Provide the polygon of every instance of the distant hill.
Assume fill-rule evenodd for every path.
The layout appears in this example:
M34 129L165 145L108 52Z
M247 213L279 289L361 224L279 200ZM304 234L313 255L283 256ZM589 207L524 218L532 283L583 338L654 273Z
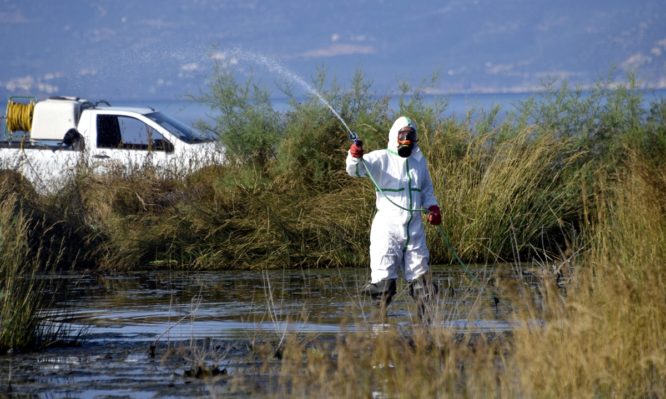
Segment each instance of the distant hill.
M107 0L54 2L46 0L4 0L0 14L0 95L29 94L44 96L52 93L100 98L177 98L204 90L216 62L240 74L251 74L268 84L281 78L248 58L231 57L228 50L238 48L275 59L309 82L322 67L343 86L348 84L355 71L362 70L380 94L396 89L400 80L418 86L436 72L440 79L430 88L430 92L520 92L538 89L547 81L566 79L573 85L590 85L606 78L620 82L632 71L643 86L666 89L666 1L656 0L629 2L625 0L586 1L480 0L423 1L345 0L335 2L258 0L240 2L203 0L116 2Z

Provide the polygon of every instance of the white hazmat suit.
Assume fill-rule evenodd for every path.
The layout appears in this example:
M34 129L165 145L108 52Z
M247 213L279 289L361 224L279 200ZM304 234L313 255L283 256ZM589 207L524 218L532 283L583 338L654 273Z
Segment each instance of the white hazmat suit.
M410 155L405 158L398 155L398 133L403 127L411 126L415 130L416 126L409 118L401 116L394 123L389 132L387 148L364 154L362 158L353 157L349 151L346 160L346 171L350 176L363 177L369 173L383 192L376 192L376 212L372 225L370 239L371 283L376 283L388 279L396 279L402 267L406 281L413 282L429 270L429 251L426 245L425 233L420 211L438 205L434 193L432 181L427 167L426 160L418 146L414 145ZM401 206L395 206L391 201Z

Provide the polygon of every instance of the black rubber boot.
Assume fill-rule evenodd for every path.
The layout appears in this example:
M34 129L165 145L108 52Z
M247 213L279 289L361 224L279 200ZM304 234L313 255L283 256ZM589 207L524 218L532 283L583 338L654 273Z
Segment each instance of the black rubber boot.
M382 315L385 315L386 310L397 291L396 279L385 279L376 283L367 283L362 289L362 293L371 296L380 308Z
M423 275L418 278L409 284L409 290L410 296L417 302L418 316L420 321L424 324L430 324L432 321L434 310L435 312L436 299L438 292L438 288L436 284L430 281L430 279L425 275Z

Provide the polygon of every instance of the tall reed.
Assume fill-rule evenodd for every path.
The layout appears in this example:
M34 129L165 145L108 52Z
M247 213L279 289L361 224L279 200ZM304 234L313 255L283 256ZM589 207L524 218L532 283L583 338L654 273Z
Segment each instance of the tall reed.
M524 391L530 396L563 397L662 397L666 395L666 285L666 174L662 168L650 168L640 154L630 153L627 169L619 170L612 175L599 175L597 195L597 221L590 233L590 248L576 268L575 279L565 300L548 291L548 302L552 312L544 329L518 331L516 335L516 354L511 365L520 368L520 381Z
M368 180L346 177L343 163L350 142L339 120L316 98L290 101L292 108L282 115L275 112L265 91L250 81L241 84L218 70L209 92L201 97L220 117L201 127L218 135L227 146L228 162L209 166L192 173L158 173L150 168L138 168L100 175L81 166L64 189L37 202L38 209L57 224L69 250L64 253L80 266L119 269L151 267L177 267L185 269L364 266L368 263L368 233L374 210L375 189ZM408 114L419 126L419 143L428 160L436 194L442 206L445 229L461 258L467 262L519 261L532 259L551 260L570 254L586 228L598 214L593 189L597 173L613 173L626 157L626 148L635 148L655 164L666 154L665 103L652 104L649 112L641 108L641 93L633 86L611 91L602 86L587 96L564 85L543 96L532 98L501 117L497 108L461 119L443 115L447 103L428 103L423 89L401 86L402 94L398 110L390 110L386 97L377 96L360 72L347 92L334 82L327 85L323 72L314 85L364 141L367 151L386 147L388 129L397 115ZM451 262L453 253L433 230L427 234L433 264Z
M475 135L470 131L450 126L441 126L427 142L425 150L433 160L432 171L436 190L442 203L444 222L462 257L470 261L494 262L518 259L550 250L552 256L558 256L557 249L564 251L563 236L570 233L570 224L581 211L578 200L579 184L576 162L584 153L569 139L560 139L551 131L538 132L536 127L528 127L517 131L510 137L497 141L498 132ZM447 249L435 234L430 242L436 256ZM465 146L456 148L456 141ZM459 136L451 139L453 133Z
M48 291L49 283L40 276L49 270L52 265L57 264L62 254L58 252L45 255L44 246L30 247L30 236L34 223L27 210L23 209L15 193L3 192L0 204L0 351L32 349L40 347L61 337L62 332L55 326L50 327L42 323L55 294ZM42 263L42 259L47 259L46 264Z

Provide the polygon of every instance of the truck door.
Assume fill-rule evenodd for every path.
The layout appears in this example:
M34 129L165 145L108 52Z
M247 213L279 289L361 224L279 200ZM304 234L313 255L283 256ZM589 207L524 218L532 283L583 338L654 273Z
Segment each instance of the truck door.
M95 149L90 152L93 163L105 169L120 167L127 171L134 170L149 165L156 165L165 164L166 159L174 150L173 144L168 141L164 136L150 125L139 119L131 116L104 114L98 114L96 118L97 140Z

